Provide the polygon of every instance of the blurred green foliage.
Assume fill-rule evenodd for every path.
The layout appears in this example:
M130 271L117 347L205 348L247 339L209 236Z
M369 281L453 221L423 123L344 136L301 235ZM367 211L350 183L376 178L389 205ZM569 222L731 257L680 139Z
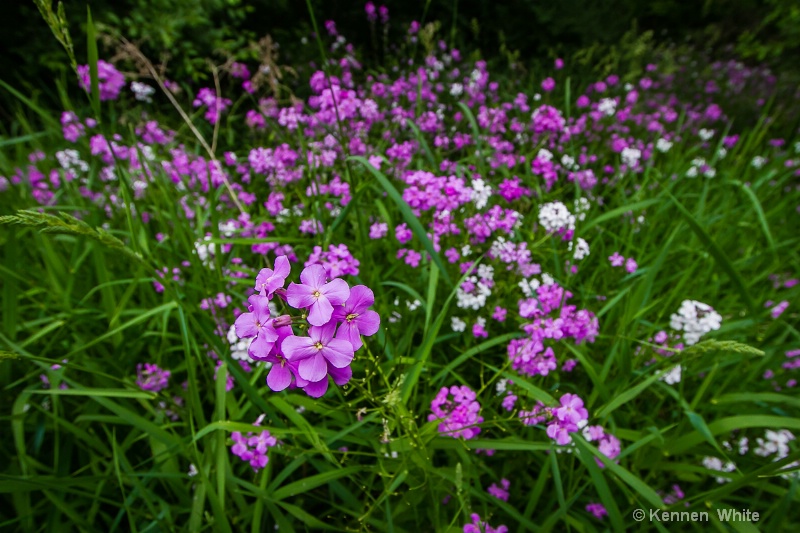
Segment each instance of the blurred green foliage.
M557 2L541 0L426 0L415 2L392 0L374 0L375 5L387 4L391 18L386 33L390 48L378 50L364 11L365 0L310 0L319 22L334 19L340 32L363 51L366 63L383 62L413 19L423 24L440 20L443 29L437 35L457 46L480 50L483 57L504 57L522 64L574 55L604 71L612 70L622 55L644 57L644 49L653 49L668 41L681 43L691 36L694 43L733 46L741 57L792 67L800 57L800 3L795 0L652 0L561 0ZM78 63L86 61L85 36L86 7L89 3L98 28L110 35L122 36L135 43L155 62L167 61L171 78L181 81L196 81L209 75L206 58L250 58L248 44L269 33L280 43L295 44L300 35L310 36L310 20L305 0L63 0L69 30L72 34ZM32 0L14 0L3 5L6 16L0 20L0 66L4 80L33 87L52 87L52 78L70 76L65 53L48 28ZM316 59L311 50L287 46L281 53L283 60L293 64ZM111 57L115 50L107 47L100 56Z

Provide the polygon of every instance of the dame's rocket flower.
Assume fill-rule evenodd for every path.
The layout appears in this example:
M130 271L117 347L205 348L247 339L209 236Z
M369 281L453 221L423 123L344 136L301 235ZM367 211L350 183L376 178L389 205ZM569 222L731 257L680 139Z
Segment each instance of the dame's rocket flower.
M279 257L275 260L274 269L265 268L260 271L256 279L256 288L262 296L270 297L276 290L283 287L286 279L290 272L290 264L288 259L285 255Z
M368 336L374 335L380 327L380 318L377 312L367 309L374 304L374 295L372 290L363 285L355 285L350 290L350 295L343 307L338 306L333 310L332 318L341 323L336 334L336 338L349 341L352 345L355 352L363 346L361 335Z
M305 268L300 276L301 284L291 283L287 290L287 302L293 307L300 309L309 308L308 322L313 326L323 326L329 322L334 310L333 306L343 304L350 297L350 288L344 280L335 279L326 284L326 272L322 266L314 264Z

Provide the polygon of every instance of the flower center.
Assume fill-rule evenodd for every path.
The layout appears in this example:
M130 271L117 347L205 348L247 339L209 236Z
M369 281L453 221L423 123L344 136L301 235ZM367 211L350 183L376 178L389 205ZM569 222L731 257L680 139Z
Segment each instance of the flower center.
M346 316L346 320L349 322L358 317L359 315L355 313L351 313L347 315Z
M315 343L314 346L318 351L321 351L324 347L322 343L318 341L318 342Z
M321 296L321 292L317 290L315 290L312 294L313 297L317 299Z

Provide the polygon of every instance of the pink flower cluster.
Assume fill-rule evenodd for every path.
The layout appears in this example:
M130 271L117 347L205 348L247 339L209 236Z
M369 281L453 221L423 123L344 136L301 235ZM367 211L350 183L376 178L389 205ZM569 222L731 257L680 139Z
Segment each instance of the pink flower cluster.
M355 352L363 346L361 335L370 336L379 331L380 317L376 312L368 309L374 304L374 293L364 285L350 286L340 278L329 279L322 265L311 264L302 271L299 284L292 283L284 290L285 282L290 273L289 257L281 256L276 259L274 269L266 268L261 270L256 279L257 293L248 299L248 311L236 318L235 329L238 338L253 338L247 353L253 360L272 363L266 384L274 391L281 391L291 386L303 389L310 397L321 397L328 389L328 375L340 386L346 384L352 376L351 364ZM292 308L302 311L302 316L273 316L272 299L276 294ZM292 323L308 322L308 335L295 335Z
M508 533L508 529L505 525L501 525L496 528L492 527L488 523L481 521L480 516L475 513L470 515L472 522L463 526L463 533Z
M466 385L459 387L454 385L449 388L443 387L431 403L431 413L428 417L428 421L440 421L438 428L439 432L454 438L470 439L478 435L481 431L477 424L483 423L483 418L479 414L481 406L476 400L476 393Z
M257 434L250 432L243 436L241 432L233 432L231 436L234 443L231 448L231 453L237 456L244 461L248 462L256 472L266 466L269 460L267 453L270 448L277 445L277 441L275 437L271 435L269 431L265 430Z
M509 358L512 362L512 369L529 376L546 375L551 371L557 369L557 363L553 349L544 345L545 340L557 341L571 337L578 344L584 340L592 343L599 331L598 321L594 314L584 309L579 310L573 305L565 305L566 301L572 297L572 293L565 290L556 283L539 286L536 290L536 296L519 301L519 315L524 318L533 318L532 322L522 326L528 338L510 340L507 351ZM545 316L557 310L560 314L555 318Z
M625 259L624 256L620 255L619 252L615 252L612 256L609 256L609 261L613 267L620 267L624 265L627 272L632 274L637 270L638 266L635 260L632 258Z
M610 459L615 459L621 452L620 441L615 436L608 433L599 425L591 426L584 426L582 433L585 439L589 442L597 442L600 452ZM604 464L599 459L595 458L599 467L603 468Z
M100 101L116 100L125 84L125 76L120 72L111 64L103 60L98 60L98 82ZM89 65L78 65L79 84L86 92L91 92L90 68Z
M141 363L137 365L137 377L136 384L142 389L147 391L158 392L162 390L168 386L168 381L171 374L170 370L164 370L155 364L145 363L143 366Z
M212 89L208 88L201 88L198 92L197 96L193 102L193 106L197 108L205 106L207 107L204 117L210 124L216 124L219 120L222 114L231 104L231 100L217 96L216 92Z

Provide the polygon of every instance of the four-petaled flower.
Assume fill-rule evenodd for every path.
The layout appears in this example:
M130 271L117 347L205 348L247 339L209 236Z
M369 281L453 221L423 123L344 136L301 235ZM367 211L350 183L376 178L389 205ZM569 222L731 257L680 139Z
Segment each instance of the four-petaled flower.
M322 326L330 322L335 305L339 305L345 302L350 296L350 288L344 280L334 279L327 284L325 269L320 265L314 264L305 268L300 276L301 284L291 283L287 290L287 301L290 306L301 309L309 308L308 322L313 326Z
M341 323L336 334L336 338L351 342L354 352L362 347L361 335L368 336L374 335L380 327L380 318L377 312L367 309L374 304L374 292L364 285L356 285L351 288L349 297L343 307L336 306L331 318Z
M261 270L256 278L256 290L263 296L271 296L277 289L282 288L291 269L289 261L286 256L280 256L275 260L274 269L265 268Z

